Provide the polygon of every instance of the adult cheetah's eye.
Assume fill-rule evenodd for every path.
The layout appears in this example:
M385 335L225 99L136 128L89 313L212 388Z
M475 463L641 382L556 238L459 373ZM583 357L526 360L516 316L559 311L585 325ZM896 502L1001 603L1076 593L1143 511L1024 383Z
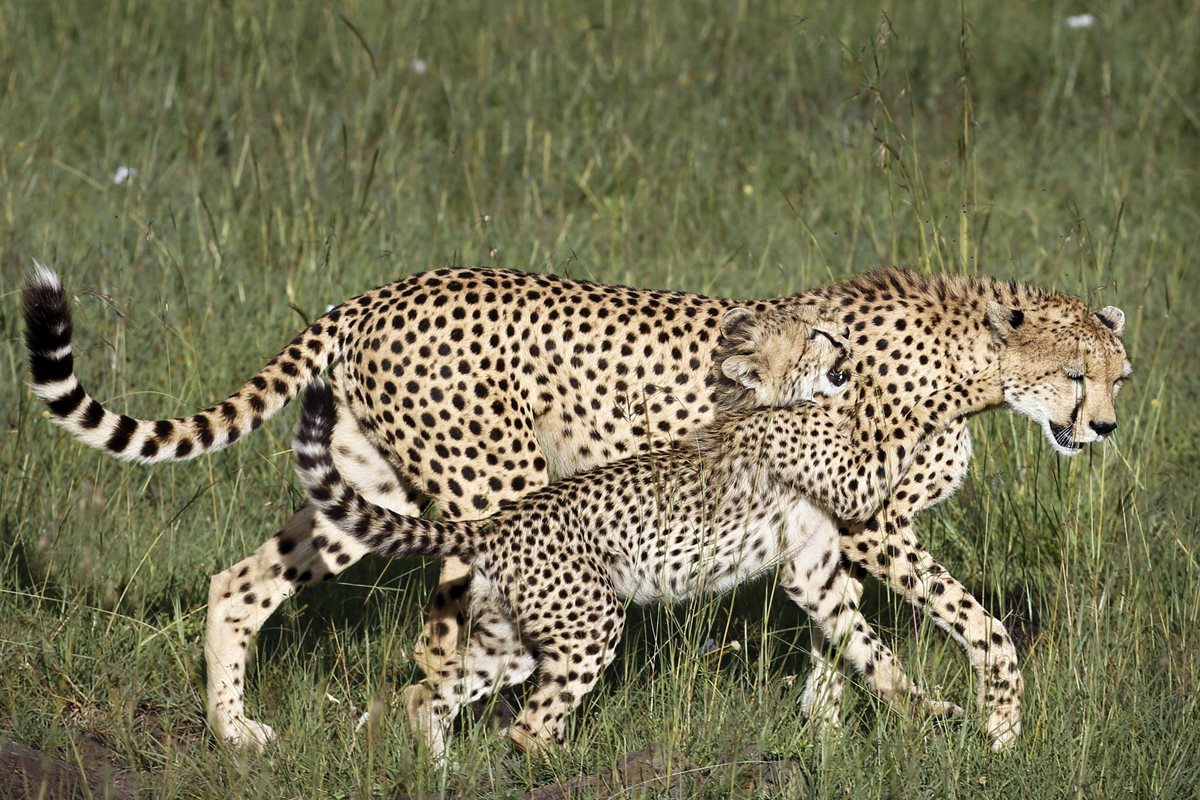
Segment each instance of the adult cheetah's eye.
M827 378L834 387L839 387L845 384L848 379L848 375L846 371L838 369L832 369L827 372Z
M1068 368L1065 372L1065 376L1070 380L1076 382L1083 382L1085 377L1083 371L1076 369Z

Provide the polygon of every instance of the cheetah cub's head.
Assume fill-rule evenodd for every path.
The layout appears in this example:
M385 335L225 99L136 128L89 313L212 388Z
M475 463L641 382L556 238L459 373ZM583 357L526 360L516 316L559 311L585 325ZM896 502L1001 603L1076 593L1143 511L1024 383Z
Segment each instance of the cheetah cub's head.
M835 396L845 391L849 382L847 362L849 352L848 331L833 313L817 306L799 306L758 313L740 307L728 310L720 322L720 339L713 353L713 366L708 381L714 386L717 406L722 410L788 406L814 400L818 395Z
M1088 444L1102 440L1118 427L1114 401L1123 384L1133 372L1121 338L1125 323L1125 314L1113 305L1094 312L1076 298L1058 297L1040 306L1026 309L1009 308L994 301L988 303L987 321L1000 349L1001 382L1006 405L1040 425L1054 449L1064 456L1076 455Z

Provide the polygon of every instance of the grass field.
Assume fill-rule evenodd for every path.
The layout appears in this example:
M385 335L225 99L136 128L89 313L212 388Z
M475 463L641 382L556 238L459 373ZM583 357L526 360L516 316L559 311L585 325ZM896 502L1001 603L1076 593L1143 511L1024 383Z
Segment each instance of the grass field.
M1186 797L1200 792L1200 513L1195 480L1200 464L1197 256L1200 252L1200 4L1101 2L1092 28L1068 28L1064 18L1085 9L1062 3L903 3L882 15L877 4L443 2L306 4L276 2L166 5L65 1L0 4L0 372L0 735L90 769L106 763L161 798L519 795L533 786L608 766L622 753L663 741L702 767L750 746L789 755L802 775L775 792L826 797ZM202 638L208 577L249 553L300 503L289 454L292 411L235 448L191 464L150 469L119 464L55 431L27 389L16 292L32 258L59 269L76 299L77 366L87 386L113 408L149 417L196 411L236 387L325 306L390 279L447 263L492 264L598 280L750 297L788 293L886 263L1016 278L1124 307L1136 378L1119 399L1120 431L1107 446L1064 461L1026 421L998 411L973 422L977 456L960 495L917 521L938 558L1018 630L1027 685L1026 732L1011 752L989 756L976 719L942 728L910 720L858 690L843 735L815 737L797 714L809 634L807 622L767 585L682 608L636 615L620 658L577 716L566 752L548 765L515 756L484 717L459 731L456 769L443 773L418 760L393 694L417 675L408 657L434 579L431 565L372 561L289 603L265 627L248 693L250 712L279 731L282 743L264 757L227 752L212 741L203 718ZM868 613L922 682L967 706L973 687L962 653L885 592L873 593ZM740 642L741 651L707 655L706 640ZM705 788L713 797L749 790L732 780ZM385 713L361 731L354 719L373 705Z

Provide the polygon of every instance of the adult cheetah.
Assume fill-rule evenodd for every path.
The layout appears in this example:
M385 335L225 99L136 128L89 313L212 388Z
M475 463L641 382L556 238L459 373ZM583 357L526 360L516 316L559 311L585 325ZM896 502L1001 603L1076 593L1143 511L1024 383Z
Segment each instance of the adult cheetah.
M478 518L548 481L683 437L712 418L713 390L705 375L721 316L739 303L700 295L621 287L494 269L449 268L407 277L347 301L317 320L232 396L199 414L171 420L140 420L109 411L83 390L74 373L68 298L56 274L39 268L25 282L24 307L34 389L61 424L82 441L126 459L150 463L191 458L226 446L257 427L327 367L340 409L333 447L339 470L378 504L412 516L429 499L450 518ZM1041 425L1054 449L1069 456L1117 427L1113 399L1129 368L1120 338L1125 315L1113 306L1094 312L1078 299L1016 283L884 269L790 297L758 301L750 307L756 313L800 305L833 305L853 334L856 369L873 388L863 411L878 422L877 440L890 436L899 409L976 371L998 341L1011 341L1043 379L1034 386L1005 387L1003 402ZM1012 643L1004 629L921 547L911 527L914 513L950 495L965 475L971 444L964 422L936 436L871 520L841 529L843 553L921 608L966 649L977 675L978 697L994 747L1001 747L1019 731L1020 682ZM271 737L271 728L244 716L242 679L250 640L280 603L298 589L338 574L367 553L362 545L314 515L311 505L294 514L255 554L212 578L206 634L209 718L218 737L258 745ZM460 561L448 559L417 661L428 675L453 654L466 616L467 569ZM806 712L835 720L844 683L825 654L818 651L806 688ZM858 582L843 570L835 579L850 588ZM494 610L478 607L469 613L485 620Z

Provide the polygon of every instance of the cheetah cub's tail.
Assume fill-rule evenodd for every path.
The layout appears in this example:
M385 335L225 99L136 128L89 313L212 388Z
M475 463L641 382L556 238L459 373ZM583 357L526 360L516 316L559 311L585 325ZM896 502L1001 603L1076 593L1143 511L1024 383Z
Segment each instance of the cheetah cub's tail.
M103 449L121 459L149 463L185 460L226 447L279 411L313 377L329 366L340 350L342 312L335 308L299 335L242 388L222 402L192 416L160 420L142 420L109 411L85 391L73 371L72 323L67 295L57 274L35 262L35 270L27 276L23 290L23 309L33 391L47 404L55 422L92 447Z
M328 383L319 379L309 385L304 397L302 415L297 426L293 444L298 475L311 501L332 525L380 555L391 558L455 555L469 562L477 551L476 546L484 521L436 521L402 515L371 503L343 479L333 463L331 443L335 419L334 396Z

